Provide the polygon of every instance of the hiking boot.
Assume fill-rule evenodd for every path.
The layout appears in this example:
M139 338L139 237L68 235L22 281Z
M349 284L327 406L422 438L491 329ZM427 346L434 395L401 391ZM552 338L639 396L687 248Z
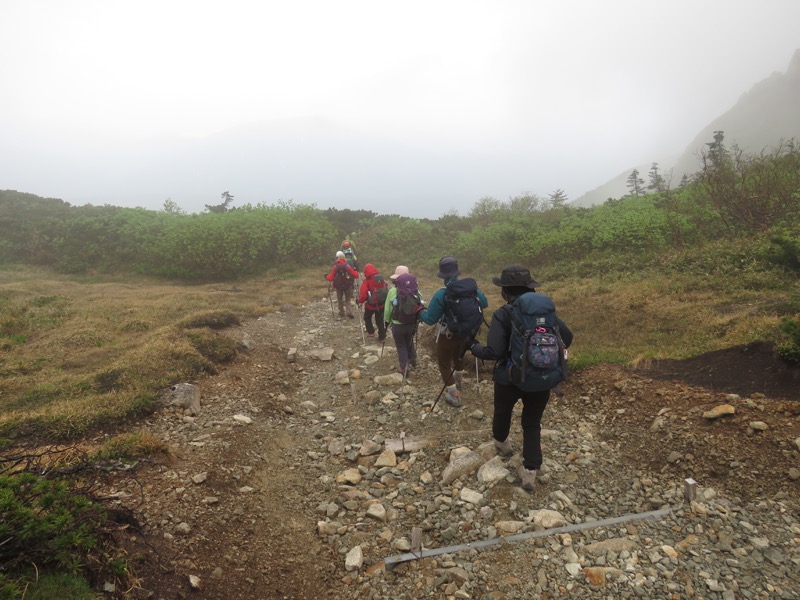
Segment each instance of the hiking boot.
M353 319L354 317L353 313L351 313L347 314L347 316L348 318Z
M505 441L501 442L495 439L493 440L496 448L499 453L504 456L510 456L513 452L513 448L509 437Z
M446 390L444 394L444 400L449 404L454 407L461 407L460 393L454 386Z
M454 371L453 376L456 388L459 390L463 389L462 388L464 376L464 372L462 371Z
M521 480L521 484L522 488L529 491L533 491L535 488L535 484L536 478L538 471L534 469L535 470L530 470L526 468L522 464L518 467L517 474Z

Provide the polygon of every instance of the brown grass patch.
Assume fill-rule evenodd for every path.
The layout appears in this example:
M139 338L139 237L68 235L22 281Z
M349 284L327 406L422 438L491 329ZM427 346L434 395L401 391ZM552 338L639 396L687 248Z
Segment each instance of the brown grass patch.
M32 433L59 437L81 435L88 430L151 411L158 390L181 381L190 381L216 371L215 363L230 361L237 355L232 341L212 332L299 302L325 294L327 283L309 273L268 275L238 284L178 285L138 278L69 278L38 269L0 269L0 310L3 316L0 331L0 435L22 436ZM194 340L187 337L186 327L197 328Z

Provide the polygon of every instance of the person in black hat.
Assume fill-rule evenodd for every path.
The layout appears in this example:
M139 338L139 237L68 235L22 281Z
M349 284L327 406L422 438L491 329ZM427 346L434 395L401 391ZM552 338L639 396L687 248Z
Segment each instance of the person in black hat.
M420 313L420 320L428 325L439 325L437 336L437 360L440 373L445 389L444 398L447 403L455 407L461 406L461 390L464 372L463 357L476 332L470 332L466 338L453 332L454 326L448 328L448 318L452 318L452 311L448 311L447 301L449 288L458 281L460 273L458 262L454 257L448 256L440 260L437 276L443 280L444 286L435 292L430 301L426 310ZM481 310L489 305L487 298L477 287L473 280L469 280L474 287L473 304L476 298ZM481 313L477 322L479 327L483 320Z
M550 389L527 391L521 388L528 387L524 383L516 382L510 367L512 363L511 356L512 319L516 302L525 296L523 304L537 303L552 310L552 322L556 325L564 346L569 347L573 340L573 334L562 320L555 315L555 307L549 297L539 294L534 290L541 285L532 279L529 269L516 263L503 269L500 277L493 278L493 283L501 288L502 297L508 303L494 312L489 329L486 346L474 341L470 349L476 357L497 361L493 372L494 386L494 411L492 429L494 443L499 453L508 456L514 451L509 436L514 405L521 399L523 406L521 420L523 435L522 461L517 472L524 489L534 490L537 473L543 462L541 443L541 420L550 396Z

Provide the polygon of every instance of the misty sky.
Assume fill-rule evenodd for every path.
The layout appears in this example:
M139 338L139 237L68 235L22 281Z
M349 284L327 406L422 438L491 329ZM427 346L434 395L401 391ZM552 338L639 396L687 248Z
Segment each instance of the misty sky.
M167 196L192 213L204 205L174 184L161 190L155 180L145 197L124 197L112 178L103 190L91 173L119 154L135 162L135 147L156 136L177 135L200 139L238 126L289 118L321 118L400 146L421 147L440 156L473 151L513 165L501 180L486 177L455 199L432 203L425 193L431 181L419 182L419 197L410 197L404 215L433 217L457 207L463 215L481 196L502 199L527 191L544 196L560 187L573 199L635 165L680 153L700 129L729 108L756 83L774 72L784 72L800 42L800 0L678 0L663 2L574 0L412 1L397 3L341 0L246 1L166 0L0 0L0 188L61 198L76 205L87 202L160 208ZM307 197L284 182L284 187L246 200L271 203L281 197L325 207L347 194L346 188L330 196ZM214 203L225 188L240 196L233 176L227 187L211 190L205 202ZM83 169L63 166L76 156L85 156ZM381 211L380 201L363 207Z

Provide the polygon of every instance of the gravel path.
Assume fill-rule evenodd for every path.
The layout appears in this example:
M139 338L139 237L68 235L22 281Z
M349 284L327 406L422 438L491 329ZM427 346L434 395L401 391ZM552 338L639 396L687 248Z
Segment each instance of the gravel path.
M603 402L618 373L600 382L583 373L564 385L565 396L554 398L545 413L543 437L545 464L535 492L522 491L515 474L520 456L497 457L491 442L491 387L488 363L478 386L473 372L464 389L464 406L456 410L442 402L427 413L442 384L431 358L432 334L424 325L420 334L420 367L409 375L409 384L377 383L375 378L389 375L397 362L390 337L382 355L379 344L363 344L358 321L333 319L327 299L301 308L267 315L232 332L249 343L249 366L228 379L204 385L203 413L191 422L188 433L175 433L185 417L166 418L151 425L180 447L190 444L204 428L222 426L228 437L223 453L229 471L254 462L228 485L239 499L245 486L273 492L257 494L260 510L292 521L292 532L248 524L252 539L272 535L271 559L261 569L245 559L235 560L229 598L247 597L247 585L258 598L405 599L434 598L479 599L556 598L569 593L581 598L800 598L800 513L796 481L784 476L768 495L744 498L698 481L695 501L685 502L685 481L705 457L682 454L676 459L663 434L647 427L612 428L609 424L627 410ZM660 426L693 439L706 435L700 416L668 409ZM182 548L192 556L187 571L219 570L224 548L205 556L188 542ZM385 559L414 551L417 534L422 551L452 550L386 567ZM279 382L253 376L256 366L264 373L267 350L281 361ZM426 442L419 450L391 452L386 443L401 438ZM797 464L800 440L790 439L774 452ZM253 454L267 455L270 436L282 458L256 461ZM656 461L635 449L663 445ZM518 449L522 437L516 414L511 439ZM735 462L736 438L727 441L728 462ZM278 592L270 575L279 572L287 583ZM476 548L463 547L511 536L512 540ZM250 414L256 423L231 422L235 414ZM221 469L208 455L189 460L208 461L212 473ZM291 558L275 569L283 554L274 544L281 544ZM235 525L236 515L227 514L216 522ZM597 526L593 522L620 517L623 522ZM660 510L659 518L641 519L641 514ZM191 475L193 466L181 466L184 481Z

